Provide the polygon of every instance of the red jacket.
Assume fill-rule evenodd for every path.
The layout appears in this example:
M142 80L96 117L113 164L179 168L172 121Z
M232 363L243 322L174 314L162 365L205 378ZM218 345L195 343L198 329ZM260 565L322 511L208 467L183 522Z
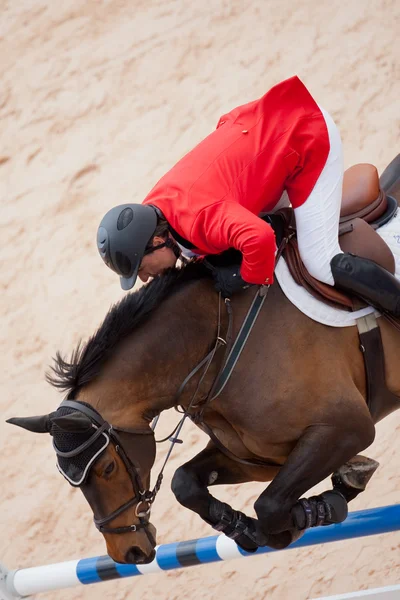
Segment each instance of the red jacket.
M242 253L241 275L246 282L255 284L272 283L275 260L275 238L272 228L256 215L274 209L285 189L294 208L301 206L310 194L325 164L329 151L329 139L324 117L303 83L295 76L275 86L258 100L239 107L221 117L215 130L179 161L155 186L144 200L144 204L152 204L160 209L171 226L181 237L193 244L199 254L216 254L233 247Z

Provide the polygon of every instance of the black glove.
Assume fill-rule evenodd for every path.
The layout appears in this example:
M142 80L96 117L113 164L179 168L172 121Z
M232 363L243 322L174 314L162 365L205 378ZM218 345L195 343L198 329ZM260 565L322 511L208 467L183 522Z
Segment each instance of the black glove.
M240 265L230 265L232 266L218 267L214 267L212 271L214 281L215 289L221 293L224 298L230 298L232 294L248 288L250 285L241 278L240 271Z

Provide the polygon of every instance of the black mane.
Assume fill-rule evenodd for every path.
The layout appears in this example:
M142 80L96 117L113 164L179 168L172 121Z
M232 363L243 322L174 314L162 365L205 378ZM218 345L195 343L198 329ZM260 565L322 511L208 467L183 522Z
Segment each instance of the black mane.
M128 294L120 301L111 307L102 323L95 333L83 346L80 342L72 353L69 363L57 351L51 371L46 374L46 380L55 387L61 390L74 393L80 388L91 381L98 375L102 365L119 342L145 321L148 316L158 307L167 296L181 288L185 283L208 276L209 272L201 263L195 261L180 269L172 268L164 274L155 278L148 284L142 287L138 291Z

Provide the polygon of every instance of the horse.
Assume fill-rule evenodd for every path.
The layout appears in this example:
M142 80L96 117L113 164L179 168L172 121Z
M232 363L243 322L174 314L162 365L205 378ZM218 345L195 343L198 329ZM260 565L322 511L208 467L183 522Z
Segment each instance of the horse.
M58 353L47 381L68 395L55 411L47 415L8 419L10 423L37 433L51 433L59 469L70 484L81 489L93 512L95 525L104 536L109 556L117 562L145 564L155 557L156 531L150 520L150 509L161 483L162 475L150 492L150 475L157 451L152 423L163 411L178 406L211 438L203 450L174 473L171 487L179 503L198 514L204 521L233 538L239 546L251 553L263 544L282 549L303 534L306 527L343 521L347 514L347 505L366 485L377 464L359 454L374 441L376 421L368 410L365 369L356 327L327 327L308 318L286 298L277 283L272 285L256 324L226 386L216 398L206 402L224 361L224 339L229 329L230 318L203 265L196 263L166 272L112 306L99 328L84 345L78 345L68 361ZM208 488L220 484L235 484L254 481L269 483L253 505L258 519L252 518L213 497ZM400 397L400 374L397 363L400 346L400 335L383 317L378 319L384 347L386 380L389 390ZM236 336L254 295L254 287L231 298L232 331ZM400 154L383 173L380 184L400 201ZM332 474L333 489L313 498L302 498L310 488Z

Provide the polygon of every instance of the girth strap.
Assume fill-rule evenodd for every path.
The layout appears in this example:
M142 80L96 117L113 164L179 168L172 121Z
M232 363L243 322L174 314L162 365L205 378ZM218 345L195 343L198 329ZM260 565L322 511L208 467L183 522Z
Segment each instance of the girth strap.
M400 407L400 398L391 392L387 386L385 372L385 360L380 327L374 314L371 314L361 318L357 319L357 324L364 361L365 366L367 389L367 404L372 417L375 423L382 419Z
M218 449L229 458L236 462L244 465L253 466L269 467L274 466L281 466L280 464L276 463L271 460L266 460L262 458L258 458L256 457L249 459L240 458L233 453L226 447L220 441L214 433L210 426L209 426L203 421L200 422L202 423L198 423L202 430L207 434ZM198 422L195 420L196 424Z

